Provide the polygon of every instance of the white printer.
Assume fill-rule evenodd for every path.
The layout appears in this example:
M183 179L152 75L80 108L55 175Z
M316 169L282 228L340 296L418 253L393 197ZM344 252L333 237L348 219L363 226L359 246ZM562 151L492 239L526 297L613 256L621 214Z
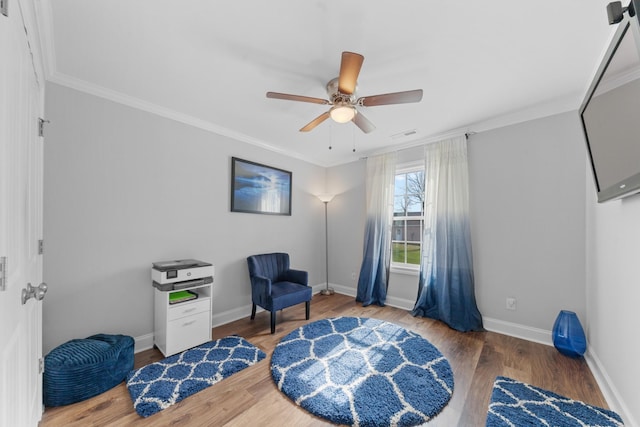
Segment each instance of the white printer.
M192 259L187 259L183 260L177 260L152 263L152 274L153 286L163 291L177 290L196 286L200 283L205 284L213 282L214 268L212 264Z

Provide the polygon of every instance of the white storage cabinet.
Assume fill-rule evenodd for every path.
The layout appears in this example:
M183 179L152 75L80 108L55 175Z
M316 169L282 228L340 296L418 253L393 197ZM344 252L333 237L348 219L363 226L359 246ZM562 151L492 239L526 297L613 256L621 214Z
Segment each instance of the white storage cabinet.
M164 291L154 288L154 326L155 330L154 337L154 343L165 356L169 356L212 340L212 329L211 325L212 311L212 283L181 289L180 291L188 290L198 294L198 299L173 304L169 304L169 296L173 291Z

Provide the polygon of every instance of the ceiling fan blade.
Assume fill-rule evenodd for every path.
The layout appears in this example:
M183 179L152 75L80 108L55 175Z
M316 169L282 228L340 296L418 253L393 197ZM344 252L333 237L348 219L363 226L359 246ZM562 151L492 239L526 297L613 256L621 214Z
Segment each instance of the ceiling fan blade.
M352 95L355 91L357 81L364 58L362 55L356 53L344 51L342 55L340 70L338 87L340 92L345 94Z
M358 98L357 104L368 107L374 106L394 104L411 103L422 101L423 93L422 89L377 95Z
M327 100L318 98L287 94L274 92L267 92L266 94L267 98L295 101L313 103L327 105L331 103Z
M309 123L302 128L301 127L300 132L306 132L310 131L316 127L318 125L323 122L328 118L329 118L329 112L327 111L314 119Z
M365 117L358 111L352 120L364 133L369 133L374 130L375 130L375 126Z

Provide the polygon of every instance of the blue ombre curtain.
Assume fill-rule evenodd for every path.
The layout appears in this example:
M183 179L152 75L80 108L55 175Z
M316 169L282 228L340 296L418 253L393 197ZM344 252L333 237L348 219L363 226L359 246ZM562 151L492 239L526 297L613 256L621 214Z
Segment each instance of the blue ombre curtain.
M390 153L382 155L367 158L366 186L367 208L367 218L365 227L364 248L363 260L358 281L356 300L366 306L373 304L384 306L386 299L391 251L391 232L393 213L393 205L396 153Z
M458 137L426 145L425 150L425 218L418 297L412 314L441 320L454 329L461 331L483 330L482 317L476 305L469 218L469 201L467 149L466 136Z

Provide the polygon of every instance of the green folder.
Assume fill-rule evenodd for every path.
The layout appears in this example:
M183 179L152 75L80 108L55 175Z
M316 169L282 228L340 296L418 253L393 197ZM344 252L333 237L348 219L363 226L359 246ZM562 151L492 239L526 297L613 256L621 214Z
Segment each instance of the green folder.
M190 300L195 299L199 296L195 293L190 291L181 291L171 292L169 295L169 304L173 304Z

